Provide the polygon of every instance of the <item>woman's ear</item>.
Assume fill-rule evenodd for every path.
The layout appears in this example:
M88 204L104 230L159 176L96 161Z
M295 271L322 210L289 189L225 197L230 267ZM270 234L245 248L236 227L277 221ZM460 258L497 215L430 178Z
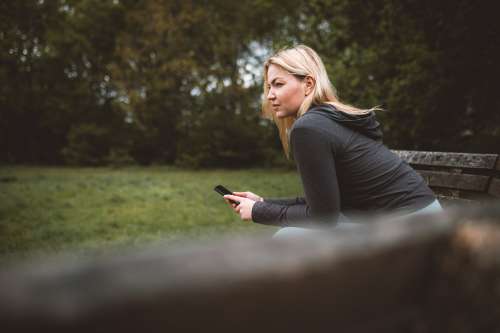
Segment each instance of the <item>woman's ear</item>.
M314 78L310 76L306 76L304 79L305 87L305 94L306 96L313 92L314 86L315 86L315 82Z

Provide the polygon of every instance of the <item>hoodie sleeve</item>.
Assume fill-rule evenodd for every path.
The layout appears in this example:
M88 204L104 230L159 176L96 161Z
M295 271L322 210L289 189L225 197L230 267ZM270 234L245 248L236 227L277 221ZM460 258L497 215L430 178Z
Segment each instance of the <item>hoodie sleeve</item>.
M336 223L339 214L340 204L339 192L334 159L334 150L327 137L319 129L312 127L297 127L292 130L291 137L291 144L295 161L300 174L305 194L305 201L292 205L285 205L268 202L257 202L252 209L252 217L254 222L273 225L311 227L318 224L327 225L332 225Z
M287 206L294 205L304 204L306 203L305 198L301 197L297 197L293 198L264 198L264 201L267 202L275 204L283 205Z
M314 222L331 225L336 223L340 212L340 195L334 157L336 150L328 138L320 129L310 126L303 126L292 129L291 137L291 144L294 156L303 186L308 208L306 211L309 218Z
M308 216L308 208L306 204L286 205L264 201L262 202L256 202L252 209L252 220L257 223L268 225L274 225L283 227L292 226L296 226L307 227L310 223L307 218Z
M300 225L303 226L302 223L305 219L307 214L304 212L304 208L307 209L305 198L299 197L294 198L287 198L265 199L261 202L256 202L252 209L252 220L257 223L269 225L273 225L285 227L294 225L296 226Z

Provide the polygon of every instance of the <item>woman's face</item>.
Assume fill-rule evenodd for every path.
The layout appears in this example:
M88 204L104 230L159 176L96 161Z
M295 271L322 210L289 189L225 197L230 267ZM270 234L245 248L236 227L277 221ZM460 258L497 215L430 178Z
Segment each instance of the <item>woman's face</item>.
M268 80L268 86L269 90L267 98L271 104L272 110L278 118L282 118L290 116L295 116L306 96L307 89L305 80L301 80L286 71L282 67L272 64L268 68L267 76Z

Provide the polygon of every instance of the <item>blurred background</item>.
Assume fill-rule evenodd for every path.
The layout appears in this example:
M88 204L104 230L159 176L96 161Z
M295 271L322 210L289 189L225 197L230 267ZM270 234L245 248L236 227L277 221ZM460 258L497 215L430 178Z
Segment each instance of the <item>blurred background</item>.
M331 0L296 1L246 0L235 1L113 0L7 0L0 3L0 163L48 165L171 164L186 167L238 167L282 165L283 159L280 144L273 124L260 118L262 63L276 49L298 43L308 44L319 53L342 100L361 107L381 106L387 111L378 113L384 128L386 145L394 149L498 153L500 146L500 118L498 92L500 72L500 36L493 1Z
M495 1L321 0L210 0L6 0L0 2L0 256L33 251L56 252L66 248L101 249L113 244L133 244L155 240L174 240L185 236L198 238L234 231L264 231L271 234L275 229L242 222L211 188L220 183L235 191L249 190L264 196L300 196L301 187L292 162L285 159L274 124L260 117L263 61L277 49L300 43L313 47L323 60L342 101L364 108L380 105L386 110L377 113L383 125L385 144L391 149L500 153L500 105L498 80L500 76L500 34Z

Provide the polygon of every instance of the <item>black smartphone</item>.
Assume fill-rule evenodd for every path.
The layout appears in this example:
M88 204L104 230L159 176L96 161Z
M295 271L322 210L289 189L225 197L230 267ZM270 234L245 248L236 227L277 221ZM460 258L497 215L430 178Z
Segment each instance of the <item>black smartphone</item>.
M232 192L223 186L221 185L217 185L214 189L216 192L222 195L231 194L232 196L233 192ZM237 201L232 200L228 199L231 203L238 204L240 203Z

